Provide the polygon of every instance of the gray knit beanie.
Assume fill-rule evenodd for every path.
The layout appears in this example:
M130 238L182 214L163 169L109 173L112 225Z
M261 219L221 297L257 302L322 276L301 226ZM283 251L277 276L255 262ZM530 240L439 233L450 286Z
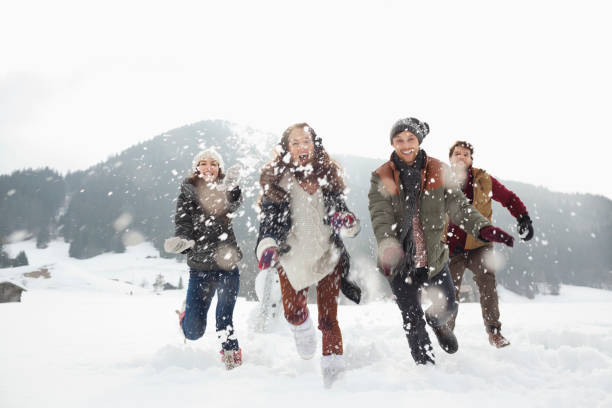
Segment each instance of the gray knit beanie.
M396 121L391 130L390 135L390 142L392 143L393 138L398 134L404 131L408 131L414 134L418 139L420 145L424 138L429 132L429 125L425 122L419 120L419 119L409 117Z

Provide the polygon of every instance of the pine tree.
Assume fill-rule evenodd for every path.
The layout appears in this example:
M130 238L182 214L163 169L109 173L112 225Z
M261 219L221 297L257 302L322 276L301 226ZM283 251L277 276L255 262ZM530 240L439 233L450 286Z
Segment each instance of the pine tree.
M12 266L12 263L10 258L8 254L4 251L2 246L2 242L0 240L0 268L3 268Z
M162 290L165 283L165 282L164 278L162 274L158 274L156 277L156 279L153 285L153 287L156 292L160 292Z
M39 249L46 249L50 240L49 227L45 225L41 228L40 229L37 235L36 247Z
M13 266L15 267L24 266L29 264L27 257L24 251L20 251L16 258L13 261Z

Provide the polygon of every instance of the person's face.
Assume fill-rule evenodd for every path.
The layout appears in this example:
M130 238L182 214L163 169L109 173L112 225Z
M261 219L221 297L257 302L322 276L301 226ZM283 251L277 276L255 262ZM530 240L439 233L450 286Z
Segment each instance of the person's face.
M292 163L299 166L304 166L310 163L314 160L314 144L310 133L302 128L297 128L292 130L288 138L288 148L291 158Z
M400 133L393 137L392 141L392 145L394 148L396 153L401 159L407 163L413 163L419 151L419 141L417 137L412 133L406 130Z
M201 177L207 182L212 182L216 180L218 176L219 172L219 164L216 160L209 158L205 158L198 163L197 169L199 172Z
M454 147L454 149L450 159L451 164L453 168L461 169L465 170L472 165L472 159L470 150L466 148L461 146Z

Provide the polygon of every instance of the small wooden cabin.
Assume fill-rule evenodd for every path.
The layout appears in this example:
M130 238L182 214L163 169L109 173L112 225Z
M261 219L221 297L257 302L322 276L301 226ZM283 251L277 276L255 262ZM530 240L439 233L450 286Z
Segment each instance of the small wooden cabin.
M21 296L22 292L27 290L25 288L13 282L7 281L0 281L0 303L15 302L21 302Z

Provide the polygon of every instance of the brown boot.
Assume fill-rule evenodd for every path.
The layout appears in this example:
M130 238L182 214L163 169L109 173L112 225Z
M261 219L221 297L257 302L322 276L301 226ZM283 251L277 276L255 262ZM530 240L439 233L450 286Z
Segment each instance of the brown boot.
M494 329L488 332L489 339L489 343L497 348L502 348L510 345L510 343L501 333L499 329Z

